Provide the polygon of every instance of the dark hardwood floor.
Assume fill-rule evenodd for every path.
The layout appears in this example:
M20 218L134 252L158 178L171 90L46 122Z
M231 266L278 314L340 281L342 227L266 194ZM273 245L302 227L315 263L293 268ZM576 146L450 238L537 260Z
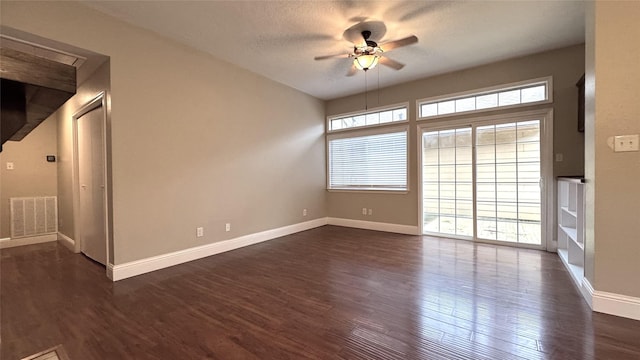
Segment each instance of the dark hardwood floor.
M18 359L62 343L71 360L104 359L518 359L640 359L640 322L591 312L555 254L451 240L327 226L114 283L106 279L104 268L81 255L71 253L59 244L51 243L2 250L0 254L1 360Z

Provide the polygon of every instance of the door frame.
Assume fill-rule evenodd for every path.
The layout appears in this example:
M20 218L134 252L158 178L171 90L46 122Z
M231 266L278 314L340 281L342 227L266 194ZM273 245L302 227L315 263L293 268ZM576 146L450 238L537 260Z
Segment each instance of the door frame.
M110 188L107 158L107 104L106 94L104 90L76 110L72 116L73 144L73 173L72 177L74 232L76 240L74 243L74 252L80 253L82 248L81 239L82 228L80 222L80 192L79 171L78 138L78 120L87 113L102 106L102 116L101 120L102 132L102 149L104 181L104 212L105 216L104 221L105 234L106 262L107 276L109 273L109 269L112 263L112 257L109 250L110 234L110 230L109 226L110 222L109 190Z
M426 120L418 121L417 132L418 189L417 193L418 199L418 227L420 235L424 235L423 210L423 196L422 151L423 147L422 138L423 132L455 128L461 128L469 126L473 128L479 125L485 125L493 122L524 121L533 117L539 117L541 121L541 137L540 146L541 168L541 211L542 241L541 246L477 239L475 224L476 205L475 200L475 138L473 142L473 182L474 199L473 203L474 225L474 235L471 241L482 243L487 243L525 248L530 248L551 251L555 251L556 246L553 237L555 226L555 208L554 204L555 190L553 172L553 108L546 107L537 110L521 111L512 111L495 115L470 117L468 116L435 120ZM466 237L443 235L443 237L470 240Z

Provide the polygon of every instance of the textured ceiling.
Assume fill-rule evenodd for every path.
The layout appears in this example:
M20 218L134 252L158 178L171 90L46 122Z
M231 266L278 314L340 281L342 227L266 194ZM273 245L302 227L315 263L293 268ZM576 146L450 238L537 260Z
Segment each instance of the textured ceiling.
M390 51L384 55L407 65L399 71L380 66L368 72L369 86L377 86L378 78L381 87L492 62L584 42L584 1L552 1L344 1L86 1L88 6L209 53L219 58L322 99L331 99L364 91L364 72L360 71L356 76L346 77L352 61L345 59L314 60L314 56L350 52L353 45L342 38L344 30L363 20L379 20L385 23L387 30L382 39L372 39L380 42L401 38L413 34L419 38L419 43Z

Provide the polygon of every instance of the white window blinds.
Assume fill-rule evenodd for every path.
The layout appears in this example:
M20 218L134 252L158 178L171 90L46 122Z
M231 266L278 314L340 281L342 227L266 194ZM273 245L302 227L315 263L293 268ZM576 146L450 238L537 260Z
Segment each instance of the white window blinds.
M407 190L407 130L396 131L368 135L338 136L328 138L329 172L329 189L366 190Z

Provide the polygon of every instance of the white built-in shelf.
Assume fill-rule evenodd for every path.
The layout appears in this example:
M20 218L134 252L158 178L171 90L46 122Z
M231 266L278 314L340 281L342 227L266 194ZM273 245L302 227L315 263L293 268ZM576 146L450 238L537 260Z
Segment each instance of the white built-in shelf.
M558 253L560 257L576 283L581 287L584 274L584 184L582 178L568 178L560 177L557 179L558 193L558 231L557 235L558 239Z
M562 207L562 210L566 212L570 215L577 218L577 213L574 209L574 211L570 210L566 207Z
M574 280L575 282L576 280L577 279L582 279L584 276L584 270L583 266L580 266L569 263L568 258L568 253L566 249L558 249L558 253L562 261L567 269ZM580 286L582 286L581 283Z
M570 240L575 242L578 245L582 247L582 244L577 241L577 229L568 227L564 227L561 225L560 224L561 231L565 231L564 232Z

